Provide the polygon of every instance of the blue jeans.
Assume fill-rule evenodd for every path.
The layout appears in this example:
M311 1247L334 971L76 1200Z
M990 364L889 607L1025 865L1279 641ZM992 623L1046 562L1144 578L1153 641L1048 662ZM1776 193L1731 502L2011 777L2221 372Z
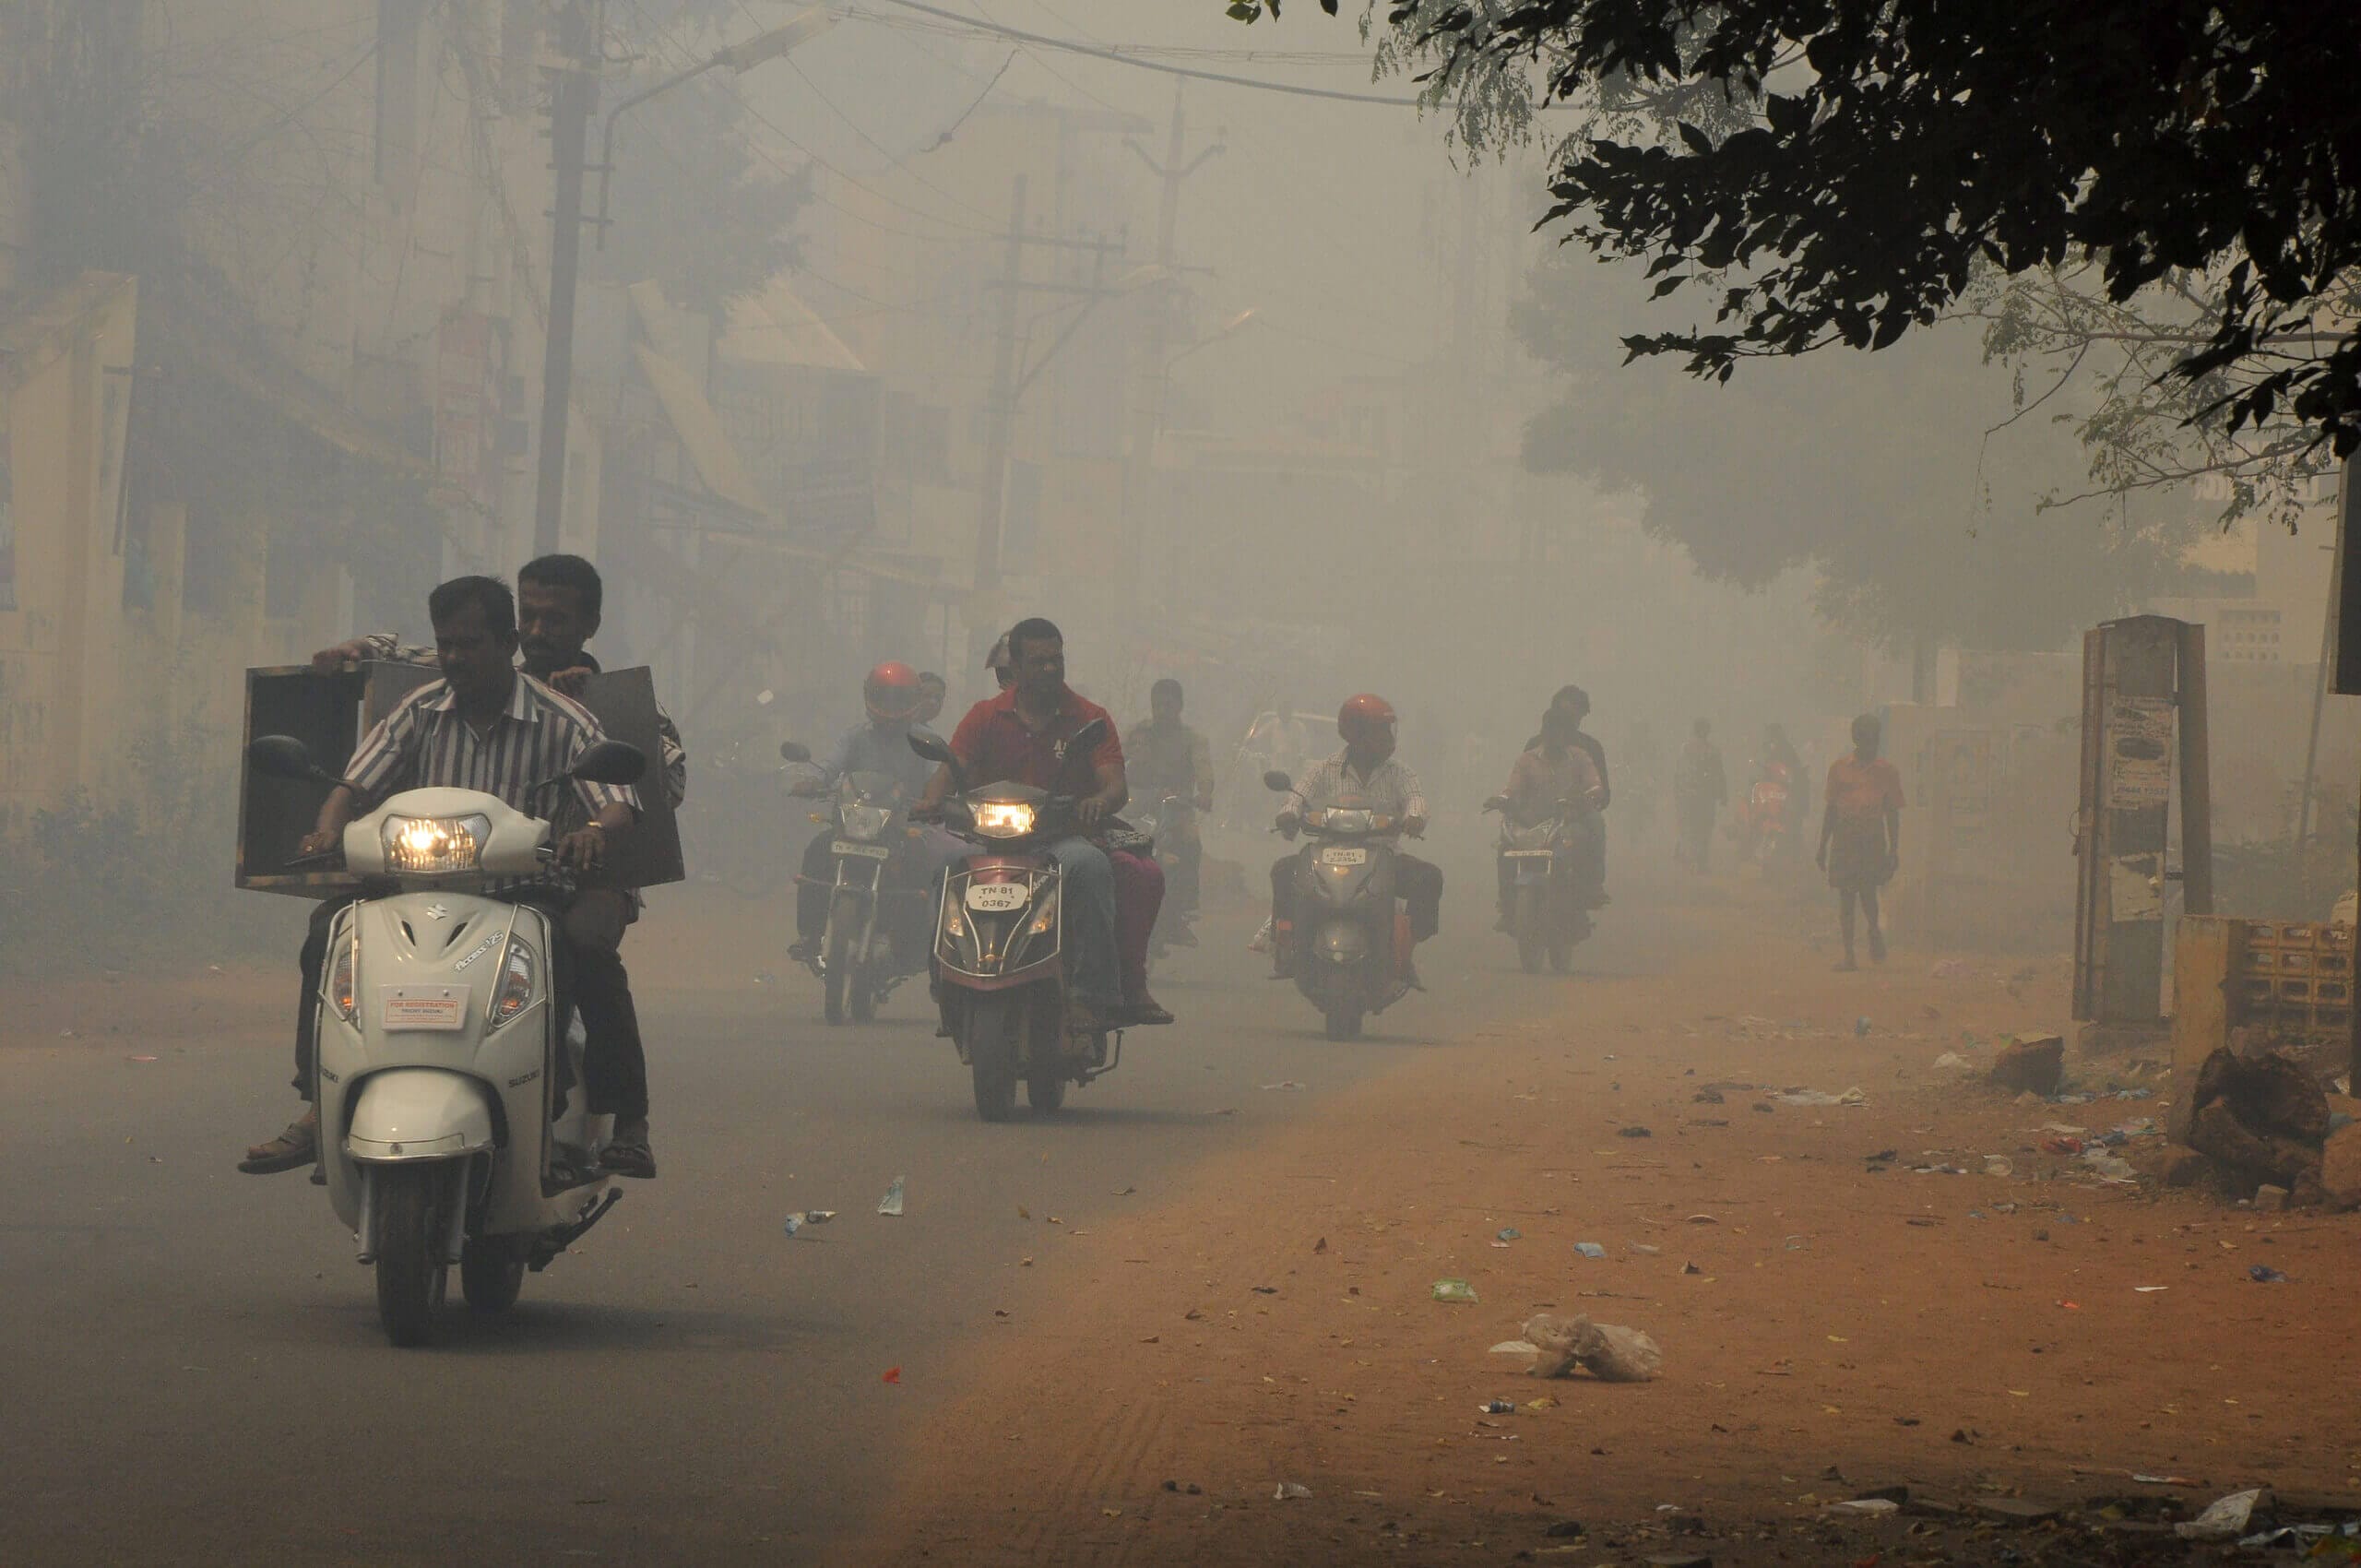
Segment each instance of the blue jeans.
M1122 999L1117 961L1115 883L1112 866L1106 853L1089 840L1074 836L1056 841L1047 851L1061 865L1067 939L1072 945L1074 994L1081 1003L1104 1012L1120 1008Z

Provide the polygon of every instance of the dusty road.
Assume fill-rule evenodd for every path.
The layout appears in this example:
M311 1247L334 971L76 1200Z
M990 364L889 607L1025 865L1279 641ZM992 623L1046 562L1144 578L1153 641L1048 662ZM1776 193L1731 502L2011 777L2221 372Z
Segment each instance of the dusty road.
M214 975L150 993L132 980L20 987L0 1029L0 1123L13 1179L0 1189L1 1563L86 1562L821 1562L874 1526L961 1356L1055 1301L1070 1276L1056 1254L1124 1211L1155 1203L1188 1169L1248 1150L1351 1084L1435 1049L1465 1019L1537 1016L1563 988L1501 974L1504 944L1458 927L1428 964L1435 994L1404 1004L1362 1047L1332 1047L1299 998L1255 977L1241 909L1216 922L1221 938L1159 978L1184 1026L1133 1037L1130 1060L1050 1123L978 1124L964 1075L906 992L872 1030L825 1030L809 976L776 978L776 910L684 893L634 939L634 964L655 1047L660 1181L635 1185L610 1220L528 1287L519 1311L496 1324L455 1317L443 1345L422 1353L388 1350L378 1333L368 1276L303 1177L241 1177L233 1156L287 1114L279 975ZM1597 946L1593 965L1631 969L1650 944L1635 919ZM780 1219L807 1207L842 1210L836 1223L789 1241ZM895 1176L908 1176L907 1218L872 1212Z

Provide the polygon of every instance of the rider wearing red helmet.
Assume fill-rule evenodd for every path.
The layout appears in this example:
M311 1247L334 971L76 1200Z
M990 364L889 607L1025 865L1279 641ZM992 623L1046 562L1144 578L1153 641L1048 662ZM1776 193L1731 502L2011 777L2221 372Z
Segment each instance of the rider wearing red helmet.
M1350 802L1395 817L1406 837L1422 837L1429 817L1429 806L1416 774L1394 757L1398 719L1390 703L1371 693L1351 696L1338 711L1338 731L1346 748L1295 781L1277 820L1281 831L1292 834L1308 810ZM1414 941L1424 941L1437 932L1443 882L1439 867L1397 851L1395 865L1396 884L1407 906ZM1287 975L1292 959L1292 899L1295 855L1279 860L1272 869L1274 950L1276 973ZM1415 968L1408 978L1418 985Z
M862 692L868 722L847 732L821 768L820 778L801 779L792 791L801 795L823 795L832 790L846 773L878 773L896 780L906 802L915 801L934 769L908 747L908 736L922 702L921 677L913 668L896 659L876 664L864 679ZM789 948L789 956L802 961L815 956L825 930L832 882L832 835L825 831L814 834L806 847L797 889L798 941Z

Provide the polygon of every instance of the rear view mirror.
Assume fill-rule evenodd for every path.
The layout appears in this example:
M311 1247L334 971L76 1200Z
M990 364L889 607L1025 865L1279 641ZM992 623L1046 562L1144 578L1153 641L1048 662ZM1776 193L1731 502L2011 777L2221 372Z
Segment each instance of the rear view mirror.
M1263 775L1263 782L1268 790L1276 792L1289 792L1293 788L1291 778L1287 772L1276 770L1269 770Z
M623 742L608 739L595 742L586 749L568 771L568 777L579 781L620 787L636 784L647 772L647 757L639 749Z
M945 742L931 731L922 726L914 726L907 732L908 742L914 753L925 759L942 765L949 766L955 763L954 754Z
M304 743L296 738L281 734L258 737L247 747L247 761L254 771L267 777L299 781L313 779L319 771Z
M782 742L779 747L779 754L784 761L793 764L809 764L813 760L812 752L808 746L794 741Z
M1068 739L1065 749L1068 755L1078 754L1087 756L1097 751L1106 741L1109 732L1109 726L1105 719L1094 719L1081 727Z

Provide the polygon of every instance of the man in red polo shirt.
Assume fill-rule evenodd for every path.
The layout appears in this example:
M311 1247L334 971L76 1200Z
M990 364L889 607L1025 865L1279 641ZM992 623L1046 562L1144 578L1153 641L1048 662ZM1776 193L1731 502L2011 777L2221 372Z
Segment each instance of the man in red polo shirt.
M1163 896L1162 869L1148 858L1122 852L1110 855L1089 837L1129 799L1120 733L1106 710L1076 695L1066 683L1062 632L1046 619L1034 618L1017 624L1005 639L1014 669L1014 683L968 710L949 742L968 788L1010 781L1075 798L1082 832L1055 842L1048 851L1061 864L1065 905L1073 919L1074 1006L1069 1026L1079 1034L1125 1024L1169 1023L1172 1016L1148 995L1145 986L1145 951ZM1067 741L1094 719L1105 722L1104 737L1087 755L1067 751ZM950 774L943 769L930 784L919 807L932 810L951 790Z

